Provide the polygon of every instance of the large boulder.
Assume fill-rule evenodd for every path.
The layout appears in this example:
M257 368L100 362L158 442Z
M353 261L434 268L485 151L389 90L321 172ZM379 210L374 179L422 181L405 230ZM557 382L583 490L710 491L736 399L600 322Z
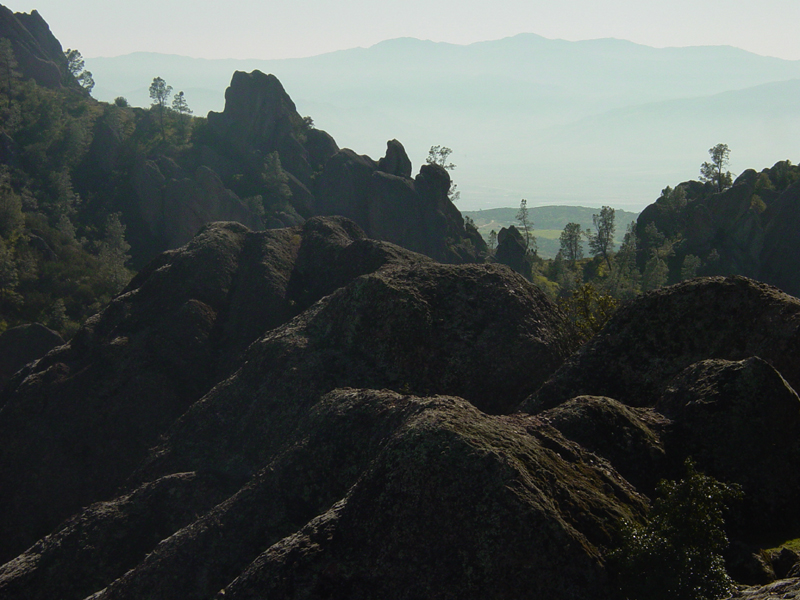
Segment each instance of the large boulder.
M663 436L671 422L653 409L627 406L611 398L596 396L578 396L538 415L542 420L558 430L566 437L609 461L617 471L644 493L652 496L658 482L670 471Z
M94 591L93 600L130 599L156 595L163 600L210 598L224 588L224 597L332 598L397 598L418 597L501 598L528 596L606 598L610 587L602 562L603 551L614 543L615 523L622 518L642 518L644 502L618 474L532 416L488 417L462 399L442 396L423 398L390 392L347 388L329 392L304 414L268 463L227 500L201 512L185 527L179 523L206 493L211 501L218 489L196 475L176 475L156 481L118 499L89 507L64 527L0 569L0 599L15 597L79 599ZM131 536L131 547L119 548L119 535ZM181 498L188 503L164 514L163 510ZM271 418L281 418L281 403L272 404ZM164 535L162 543L139 544Z
M771 286L741 277L712 277L692 280L645 294L619 309L602 331L581 348L555 375L521 406L522 411L539 412L581 395L608 396L631 406L654 406L667 383L687 367L699 361L713 358L736 361L758 356L773 365L794 389L800 389L800 366L796 359L800 351L800 301Z
M672 422L663 438L673 463L682 462L685 457L692 456L707 473L721 480L740 483L744 492L744 502L736 509L733 527L741 534L757 539L800 530L800 517L795 509L800 503L800 399L797 394L773 367L760 358L752 357L741 362L716 359L701 361L686 368L670 382L656 406L657 410Z
M527 247L524 239L522 235L514 225L507 228L502 228L498 234L497 241L497 246L494 258L497 262L508 266L516 272L530 279L531 275L531 266L528 256Z
M208 469L235 477L246 477L258 470L292 430L292 426L324 393L342 386L377 389L387 388L421 395L450 394L461 396L487 413L507 413L561 364L570 351L567 321L541 291L505 268L488 265L449 266L422 262L412 266L388 266L352 281L282 326L267 333L247 349L236 376L221 383L174 424L169 438L136 477L144 482L174 472ZM280 406L280 419L273 417L274 405Z

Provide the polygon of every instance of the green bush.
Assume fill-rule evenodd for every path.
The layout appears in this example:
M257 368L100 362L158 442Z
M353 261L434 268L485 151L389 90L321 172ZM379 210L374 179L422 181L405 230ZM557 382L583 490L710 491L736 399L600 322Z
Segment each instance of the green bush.
M726 572L721 552L728 546L728 540L724 530L723 514L726 503L742 496L738 485L722 483L697 471L693 462L688 458L686 462L687 476L679 481L661 481L658 487L659 498L654 502L647 524L642 525L625 522L622 527L623 543L610 557L610 564L617 572L622 596L630 600L675 600L714 600L729 594L732 582Z

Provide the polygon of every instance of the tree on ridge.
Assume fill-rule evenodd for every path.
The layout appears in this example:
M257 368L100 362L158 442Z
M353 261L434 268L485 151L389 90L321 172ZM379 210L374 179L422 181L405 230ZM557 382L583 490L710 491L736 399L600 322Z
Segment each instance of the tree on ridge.
M150 97L153 101L152 105L158 108L160 120L160 126L163 140L164 137L164 121L163 119L164 111L167 107L167 103L172 93L172 86L167 85L164 79L160 77L155 77L150 86L149 91Z
M700 180L704 182L711 182L716 186L717 192L721 192L725 189L731 187L733 174L729 171L726 171L729 163L730 150L727 144L720 143L709 149L708 152L711 157L711 162L704 162L701 166L701 171Z

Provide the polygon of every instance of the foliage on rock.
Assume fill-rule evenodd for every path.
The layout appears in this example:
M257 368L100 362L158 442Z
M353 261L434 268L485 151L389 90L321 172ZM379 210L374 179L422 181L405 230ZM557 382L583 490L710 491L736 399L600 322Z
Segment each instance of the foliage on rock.
M698 471L691 460L686 460L686 477L678 481L662 481L658 487L658 495L644 525L627 522L622 527L623 544L609 557L618 571L621 594L628 600L672 600L677 597L686 600L716 600L730 593L732 582L726 571L722 553L729 543L724 528L724 512L726 505L741 497L741 490L735 485L722 483Z

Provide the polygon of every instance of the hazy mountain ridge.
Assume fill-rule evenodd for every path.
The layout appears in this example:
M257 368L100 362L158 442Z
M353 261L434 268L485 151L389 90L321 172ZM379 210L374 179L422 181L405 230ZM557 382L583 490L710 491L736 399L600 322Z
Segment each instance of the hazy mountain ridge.
M731 145L734 165L770 164L793 156L800 124L794 88L778 86L753 106L751 88L800 78L800 62L760 56L731 47L653 48L613 39L570 42L524 34L511 38L462 46L403 38L303 59L262 60L205 60L143 53L87 60L97 82L95 96L108 101L121 94L135 104L149 105L147 86L156 74L184 92L197 115L222 108L224 90L232 70L261 70L279 77L303 114L309 114L343 145L377 155L383 150L376 139L402 139L414 163L422 161L431 145L443 144L452 148L465 210L514 205L524 196L531 205L604 203L639 210L656 197L666 183L694 176L707 148L720 141ZM767 114L780 124L766 136L758 129ZM652 113L654 103L662 109L675 115L665 122ZM611 111L632 111L636 118L630 123ZM692 99L710 108L704 111L685 103ZM578 158L583 166L577 173L572 166ZM602 139L602 153L591 139ZM710 98L726 91L728 96ZM646 156L639 148L648 145Z

